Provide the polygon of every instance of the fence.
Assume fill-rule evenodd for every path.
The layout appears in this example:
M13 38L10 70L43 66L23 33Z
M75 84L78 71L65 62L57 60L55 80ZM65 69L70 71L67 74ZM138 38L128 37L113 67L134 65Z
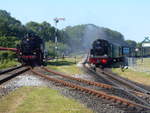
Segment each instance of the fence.
M129 68L135 71L141 72L145 72L150 74L150 57L148 58L137 58L131 57L126 59L128 64Z

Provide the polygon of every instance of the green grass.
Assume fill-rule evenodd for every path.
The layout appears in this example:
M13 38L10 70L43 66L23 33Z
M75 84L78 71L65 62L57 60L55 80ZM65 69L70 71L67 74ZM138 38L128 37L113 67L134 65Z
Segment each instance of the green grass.
M48 63L47 67L48 67L57 71L63 72L69 74L73 74L71 75L76 74L82 74L83 72L83 70L82 72L78 66L77 68L76 62L77 64L80 60L81 62L81 58L77 58L75 61L75 58L64 58L66 59L61 59L50 61Z
M22 87L12 92L8 95L0 99L0 113L93 113L93 112L85 107L81 104L72 99L69 99L61 95L55 90L49 89L51 88L41 87Z
M150 85L150 81L149 83L150 79L150 74L144 72L140 72L134 71L130 69L128 69L124 72L122 72L119 68L116 68L112 69L112 71L123 77L127 78L136 82L147 85Z
M137 65L139 70L144 71L144 70L150 72L150 58L143 58L143 62L142 63L142 59L138 59L137 61Z
M134 81L137 82L147 85L150 85L150 72L149 74L150 70L150 58L144 58L142 63L142 59L137 58L139 59L136 60L136 64L137 63L135 67L132 67L131 69L129 69L124 72L122 72L119 68L113 69L112 68L113 72L118 73L118 75L119 75ZM132 68L136 68L133 70Z
M15 66L16 65L20 64L20 63L14 60L6 60L2 61L4 62L0 61L0 69L3 69Z

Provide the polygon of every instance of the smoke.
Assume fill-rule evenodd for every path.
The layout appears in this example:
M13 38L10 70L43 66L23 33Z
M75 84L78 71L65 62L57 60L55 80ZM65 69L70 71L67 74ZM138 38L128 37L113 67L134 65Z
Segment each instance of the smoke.
M95 41L97 39L101 39L108 40L110 42L115 44L116 45L127 45L127 43L125 43L124 39L122 34L116 31L114 31L110 29L102 27L99 27L95 25L91 24L86 24L84 25L79 25L71 27L68 27L65 29L68 36L70 37L69 44L71 47L71 51L81 51L88 52L92 45L93 41Z
M83 41L83 48L85 49L89 49L91 46L93 41L97 39L98 39L97 34L98 33L97 28L92 25L87 25L84 30L83 35L83 39L82 37Z
M110 40L108 36L106 34L104 30L105 29L92 24L87 24L84 31L83 40L83 47L85 50L91 48L93 41L95 41L97 39L101 39Z
M107 28L99 27L95 25L91 24L87 24L85 28L83 34L84 32L83 39L83 48L86 50L90 48L91 48L93 41L97 39L103 39L107 40L112 43L116 45L124 45L124 46L128 44L125 42L126 41L120 39L116 39L110 35L107 34L106 30L108 31L109 29Z

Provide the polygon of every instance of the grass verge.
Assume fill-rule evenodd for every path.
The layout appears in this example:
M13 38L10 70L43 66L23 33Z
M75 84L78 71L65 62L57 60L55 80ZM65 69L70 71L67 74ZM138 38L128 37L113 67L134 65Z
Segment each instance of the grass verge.
M76 58L78 59L72 58L64 58L66 59L61 59L49 61L47 67L48 67L55 70L69 74L73 75L76 74L83 74L83 72L77 65L78 62L81 61L81 58Z
M50 89L45 87L22 87L12 92L8 95L0 99L0 113L93 113L92 111L86 108L81 104L72 99L69 99L61 95L55 90Z
M19 64L20 64L20 63L14 60L6 60L2 61L4 62L0 61L0 69L3 69L15 66Z
M119 68L116 68L112 69L112 71L123 77L128 78L128 79L145 85L150 85L150 81L149 83L150 79L150 74L144 72L140 72L134 71L130 69L129 69L124 72L122 72Z

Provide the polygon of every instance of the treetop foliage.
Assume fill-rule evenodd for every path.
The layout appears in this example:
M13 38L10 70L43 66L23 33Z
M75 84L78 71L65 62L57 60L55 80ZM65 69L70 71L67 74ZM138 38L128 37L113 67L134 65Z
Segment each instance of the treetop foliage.
M41 23L36 22L32 21L29 22L24 25L18 20L11 16L8 12L4 10L0 10L0 46L9 47L15 47L18 41L24 37L27 33L32 33L36 34L42 38L46 43L46 47L48 48L48 51L54 52L56 44L55 43L55 36L57 36L58 42L58 48L60 53L63 52L69 53L70 52L78 52L88 50L90 47L92 42L97 39L100 38L104 39L109 40L112 42L123 44L123 43L129 43L129 45L135 45L135 43L131 41L127 41L127 42L124 40L124 37L120 32L109 29L110 28L99 27L95 25L91 24L78 25L74 26L69 26L61 30L56 29L55 27L51 26L51 24L45 21L44 21ZM49 44L49 48L48 46Z

